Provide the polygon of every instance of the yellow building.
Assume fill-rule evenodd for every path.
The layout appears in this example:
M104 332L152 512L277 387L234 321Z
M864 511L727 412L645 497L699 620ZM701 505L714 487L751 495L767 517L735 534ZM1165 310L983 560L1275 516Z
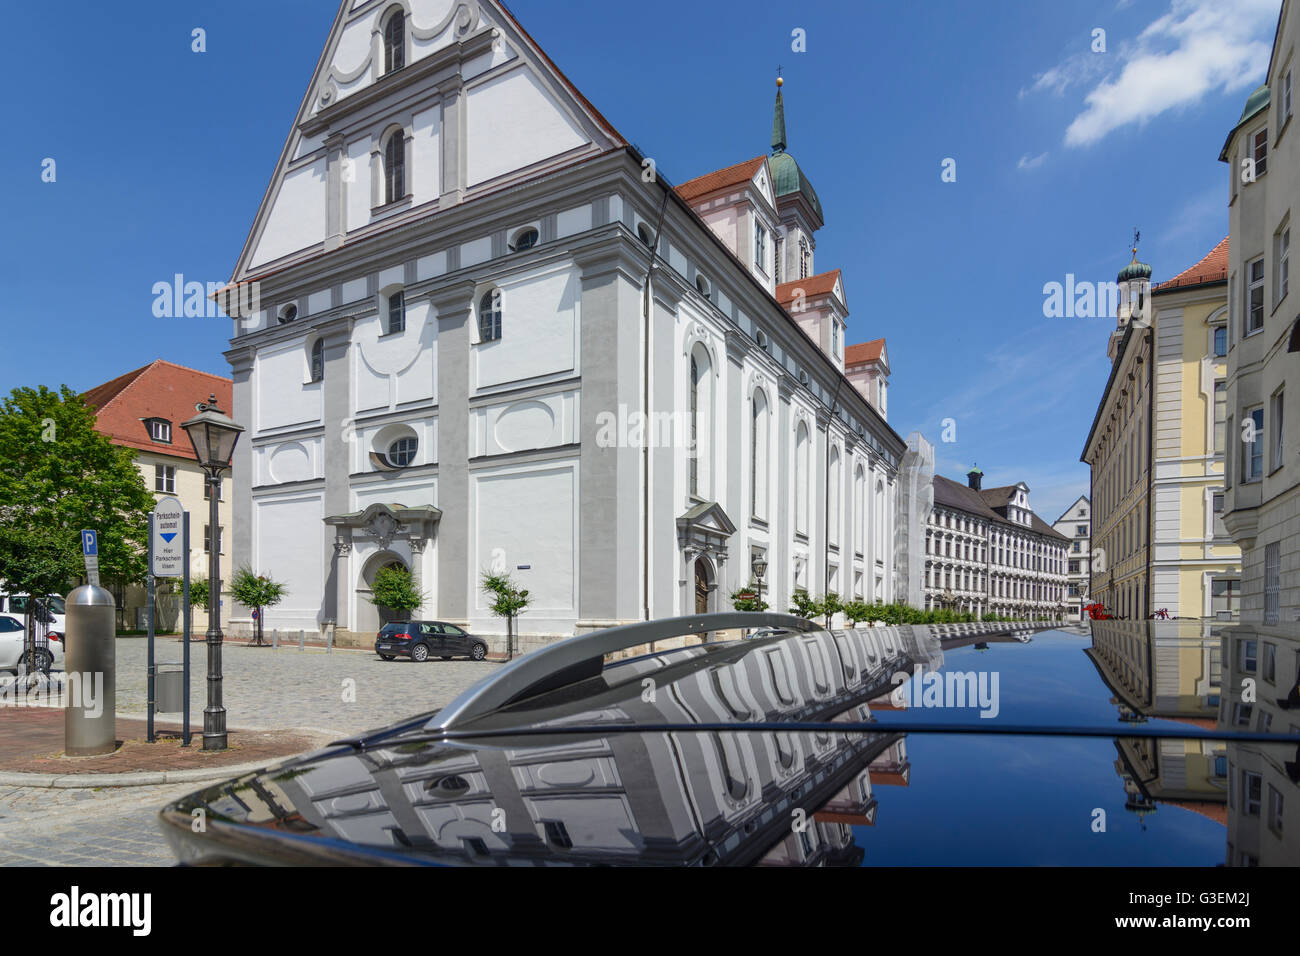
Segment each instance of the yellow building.
M1135 259L1120 273L1117 324L1107 343L1113 367L1080 459L1091 467L1093 518L1091 594L1115 616L1140 619L1162 610L1180 618L1235 617L1239 611L1240 553L1222 524L1226 393L1228 239L1223 240L1197 264L1156 287L1150 287L1150 267Z
M159 360L85 392L82 397L96 413L96 428L116 445L130 449L147 487L157 498L176 497L190 517L190 579L207 578L211 532L209 526L210 505L204 473L195 459L192 445L181 424L196 415L195 405L215 396L220 407L228 412L231 406L232 380ZM147 624L147 589L144 583L104 582L115 595L119 629L145 628ZM230 473L222 478L217 537L223 581L230 579ZM180 629L180 578L159 587L156 624L159 629ZM195 607L192 624L193 633L201 637L207 626L207 613ZM228 596L224 598L226 608L231 607Z

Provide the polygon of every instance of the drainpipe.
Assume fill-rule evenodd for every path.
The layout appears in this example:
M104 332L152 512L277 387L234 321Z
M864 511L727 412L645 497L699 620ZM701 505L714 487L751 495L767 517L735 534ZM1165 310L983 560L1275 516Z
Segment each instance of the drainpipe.
M643 353L643 377L642 400L643 422L650 422L650 408L651 356L653 303L651 289L651 278L656 264L657 252L669 197L665 186L664 195L644 284L642 349ZM650 500L650 443L643 434L642 450L643 524L643 619L651 621L650 599L652 550L650 532L651 513Z
M1152 500L1155 459L1154 410L1156 401L1155 386L1155 329L1154 325L1147 331L1148 359L1148 427L1147 432L1148 454L1148 466L1145 522L1147 531L1146 550L1146 602L1150 610L1155 609L1152 594L1152 557L1153 551Z
M837 381L830 410L826 433L825 471L824 528L824 576L823 597L829 593L829 583L830 529L829 525L830 507L830 480L831 422L834 418L838 402L838 397L844 377Z

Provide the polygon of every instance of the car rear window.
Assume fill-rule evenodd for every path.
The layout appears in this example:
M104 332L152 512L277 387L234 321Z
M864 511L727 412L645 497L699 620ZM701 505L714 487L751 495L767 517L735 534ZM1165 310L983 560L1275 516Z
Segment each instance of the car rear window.
M407 625L404 623L391 623L383 626L381 634L388 636L394 636L407 633Z

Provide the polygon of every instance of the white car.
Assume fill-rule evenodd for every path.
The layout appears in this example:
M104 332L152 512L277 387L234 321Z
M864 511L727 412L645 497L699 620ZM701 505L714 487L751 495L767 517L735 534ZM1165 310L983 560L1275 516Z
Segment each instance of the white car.
M7 670L12 671L17 675L23 658L26 652L25 643L25 624L24 619L10 613L0 613L0 671ZM64 648L63 633L52 629L49 633L48 650L38 649L37 669L47 671L52 666L62 669L64 661ZM43 655L49 655L48 663L43 659Z
M63 597L56 595L48 595L46 606L51 613L52 621L49 626L61 635L66 633L65 603ZM25 616L27 608L27 597L5 593L0 593L0 613L10 614L21 618Z

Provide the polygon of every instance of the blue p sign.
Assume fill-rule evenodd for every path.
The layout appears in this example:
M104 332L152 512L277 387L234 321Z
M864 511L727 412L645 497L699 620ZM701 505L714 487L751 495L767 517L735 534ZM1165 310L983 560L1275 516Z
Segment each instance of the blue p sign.
M93 530L82 530L81 535L83 555L88 557L93 556L97 556L97 532Z

